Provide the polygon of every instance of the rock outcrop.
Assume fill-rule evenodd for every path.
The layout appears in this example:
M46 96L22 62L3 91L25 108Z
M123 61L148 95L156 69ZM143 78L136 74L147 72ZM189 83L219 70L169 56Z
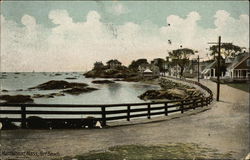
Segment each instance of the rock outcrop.
M86 83L79 83L71 82L71 83L66 81L60 80L53 80L49 81L45 83L39 85L35 87L30 88L28 89L33 89L48 90L60 89L75 88L85 87L89 85L85 84Z
M170 100L177 99L182 99L187 98L187 97L186 93L182 90L176 89L171 89L167 90L149 90L144 93L138 97L141 99L145 100L149 100L166 99Z
M105 84L116 83L114 81L108 80L96 80L92 81L92 83L99 84Z
M198 90L193 87L179 83L174 82L169 80L163 79L160 83L160 85L162 89L160 90L149 90L139 96L140 99L147 100L160 100L164 99L169 100L184 99L191 98L195 98L204 96L202 92Z
M0 122L2 123L2 125L1 129L3 130L7 130L18 129L19 127L12 122L7 118L6 119L2 119Z
M85 73L84 76L87 78L125 78L133 76L133 74L130 70L125 67L117 67L119 68L115 68L111 69L109 68L97 69L92 69L92 70Z
M72 80L73 79L77 79L77 77L66 77L68 78L64 78L67 79Z
M64 90L61 92L67 93L73 95L78 95L84 93L85 93L89 92L94 91L99 89L88 87L84 87L86 88L75 88Z
M30 95L0 95L0 100L4 101L4 103L33 103L33 100Z
M31 116L27 118L27 127L30 129L49 129L49 125L47 121L44 119L37 116Z
M45 94L47 95L37 94L33 95L33 98L54 98L54 96L64 96L64 93L66 93L74 95L78 95L83 93L90 92L98 89L95 88L87 87L88 85L84 83L80 83L70 82L72 83L65 81L61 80L59 81L53 80L39 85L35 87L29 88L30 89L50 90L60 89L64 89L61 92L57 93Z
M34 98L54 98L56 96L66 96L62 93L53 93L49 94L35 94L31 97Z
M94 117L88 117L81 119L55 120L48 120L41 117L35 116L31 116L27 118L27 128L32 129L71 129L88 128L95 128L95 123L96 125L97 121ZM98 128L100 128L99 126Z

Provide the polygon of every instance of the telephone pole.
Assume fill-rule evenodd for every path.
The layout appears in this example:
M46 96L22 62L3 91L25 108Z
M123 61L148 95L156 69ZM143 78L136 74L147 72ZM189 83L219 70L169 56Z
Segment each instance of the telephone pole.
M220 79L221 71L220 67L221 53L221 44L232 44L230 43L222 43L221 40L221 36L219 36L218 41L219 42L210 42L207 44L214 44L218 45L218 49L217 64L217 95L216 100L219 101L220 97Z
M220 66L221 52L221 36L219 36L219 41L218 39L219 43L218 41L219 45L218 48L219 52L218 50L217 64L217 70L218 68L217 77L217 101L219 101L220 91L220 73L221 75Z

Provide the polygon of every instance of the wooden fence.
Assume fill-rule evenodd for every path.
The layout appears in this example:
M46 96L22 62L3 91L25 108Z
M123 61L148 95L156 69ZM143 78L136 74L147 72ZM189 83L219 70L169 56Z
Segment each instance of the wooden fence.
M167 116L172 113L177 113L175 112L183 113L189 110L195 109L199 107L203 107L209 105L213 99L213 95L211 90L205 86L197 82L186 80L187 82L192 83L199 86L210 94L206 97L195 98L191 99L175 100L171 100L160 102L136 103L114 104L83 105L63 104L14 104L0 103L0 121L6 120L13 122L21 122L22 128L26 128L27 124L27 118L32 115L32 116L51 115L57 115L57 118L42 118L49 121L68 121L81 120L80 116L92 116L96 121L100 121L104 127L107 121L120 120L124 119L129 121L133 118L138 118L142 117L150 119L153 116ZM19 118L11 118L6 115L12 115L19 116ZM77 114L80 118L70 118ZM56 110L51 110L51 108L56 108ZM67 109L72 109L70 110L64 110ZM15 108L19 108L18 110Z

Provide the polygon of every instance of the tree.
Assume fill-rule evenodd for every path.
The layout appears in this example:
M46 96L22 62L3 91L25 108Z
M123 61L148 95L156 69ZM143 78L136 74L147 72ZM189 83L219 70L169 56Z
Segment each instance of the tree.
M92 69L96 70L100 70L103 69L104 66L102 62L95 62L94 64L94 68Z
M137 60L133 60L131 64L128 66L130 70L137 71L138 71L138 67L143 64L148 64L147 59L139 59Z
M189 62L189 58L191 54L192 55L194 54L194 50L188 48L184 48L182 49L178 49L174 50L171 52L169 52L169 57L171 57L173 63L177 65L179 65L180 69L181 69L180 71L180 75L182 78L184 69Z
M231 43L222 43L221 48L221 54L225 56L223 57L229 57L227 56L234 57L236 53L241 51L241 47L234 45ZM211 51L211 55L216 56L214 55L219 52L218 51L219 46L218 45L214 45L212 46L211 46L209 50Z
M151 60L151 64L155 64L154 65L159 67L160 72L164 72L165 70L164 66L165 62L165 60L161 58L158 58L154 59L152 62Z

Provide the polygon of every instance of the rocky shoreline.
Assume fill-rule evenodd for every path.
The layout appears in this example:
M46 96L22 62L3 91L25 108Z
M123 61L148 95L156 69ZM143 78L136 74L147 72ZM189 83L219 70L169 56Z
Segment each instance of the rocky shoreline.
M88 84L82 83L69 82L61 80L52 80L45 83L40 84L34 87L28 88L28 90L36 90L34 89L43 90L61 90L57 93L41 94L34 94L33 96L27 95L1 95L0 98L0 102L5 103L32 103L34 102L33 98L53 98L56 96L65 96L65 94L64 93L73 95L77 95L93 91L98 90L97 88L88 87Z
M116 83L114 81L108 80L96 80L92 81L92 83L97 84L107 84Z
M203 97L204 95L202 92L195 88L190 86L175 82L165 79L160 79L159 85L160 85L162 89L158 90L149 90L139 96L138 97L143 100L172 100L183 99L194 98Z
M33 103L34 101L30 95L0 95L0 101L3 101L5 103Z
M107 68L97 69L93 68L93 69L83 74L87 78L113 78L120 81L137 82L141 81L143 78L138 74L140 73L134 72L130 70L127 67L123 66L119 66L121 67L113 68Z
M160 85L161 89L159 90L149 90L142 94L137 97L143 100L153 100L151 101L160 100L173 100L180 99L195 98L204 96L201 91L198 90L193 87L162 78L161 79L154 77L143 77L138 74L136 74L124 67L120 67L115 69L106 69L102 70L94 69L84 74L86 78L90 77L95 78L114 78L114 80L103 79L99 80L93 80L92 83L95 84L112 84L117 82L115 81L139 82L145 83L149 84ZM33 98L53 98L56 96L65 96L65 94L77 95L98 90L97 88L93 88L88 86L88 84L84 83L69 82L62 80L51 80L49 81L27 89L29 90L36 90L34 89L43 90L60 90L55 93L44 94L24 95L1 95L0 100L6 103L32 103L34 102ZM2 92L9 92L6 90L2 90Z

